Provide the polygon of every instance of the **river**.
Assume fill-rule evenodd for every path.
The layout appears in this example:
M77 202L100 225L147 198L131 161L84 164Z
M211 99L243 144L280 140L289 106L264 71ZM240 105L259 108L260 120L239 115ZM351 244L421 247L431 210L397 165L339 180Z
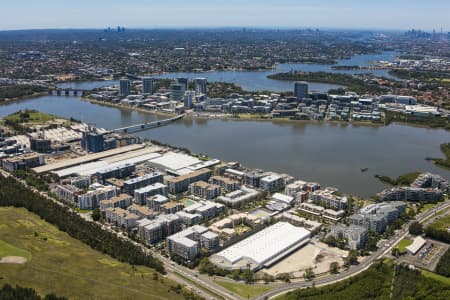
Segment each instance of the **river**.
M368 197L375 194L386 186L373 177L378 174L394 176L413 171L428 171L440 174L450 180L450 172L425 161L424 157L443 157L438 147L442 143L450 141L450 132L440 129L430 129L394 124L385 127L365 126L346 124L302 122L208 120L192 119L185 119L167 126L139 133L139 136L190 149L195 152L205 154L227 161L239 161L246 166L287 173L299 179L318 182L323 186L331 186L339 188L342 192ZM68 118L71 117L109 129L155 120L156 116L139 112L98 105L83 101L76 97L52 96L46 96L37 98L11 102L0 106L0 117L24 109L34 109ZM367 172L361 173L360 168L368 168Z
M293 82L268 79L266 76L281 72L287 72L291 70L314 72L320 71L336 73L352 74L371 73L377 76L393 78L389 75L387 70L332 70L333 65L313 64L278 64L275 70L263 71L220 71L196 72L187 72L169 73L152 76L155 78L172 78L183 77L191 79L202 77L207 78L209 82L223 82L234 83L241 86L244 90L251 91L255 91L268 90L278 92L289 91L293 91L294 87ZM339 60L336 65L350 65L369 66L378 61L392 61L398 53L391 51L387 51L380 54L375 54L357 55L349 59ZM109 81L74 82L66 83L61 83L57 85L62 88L68 88L91 89L109 85L118 84L117 80ZM326 92L331 89L342 87L342 85L323 83L314 83L310 82L310 91Z

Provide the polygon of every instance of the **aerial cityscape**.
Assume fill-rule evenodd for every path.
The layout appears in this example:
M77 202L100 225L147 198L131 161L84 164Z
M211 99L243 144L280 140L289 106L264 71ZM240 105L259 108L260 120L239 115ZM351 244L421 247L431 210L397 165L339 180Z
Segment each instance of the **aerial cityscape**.
M441 0L364 3L356 1L231 0L226 3L199 0L150 3L107 0L73 2L45 0L31 4L21 0L3 5L0 14L0 299L186 299L190 300L295 299L450 299L450 41L449 4Z

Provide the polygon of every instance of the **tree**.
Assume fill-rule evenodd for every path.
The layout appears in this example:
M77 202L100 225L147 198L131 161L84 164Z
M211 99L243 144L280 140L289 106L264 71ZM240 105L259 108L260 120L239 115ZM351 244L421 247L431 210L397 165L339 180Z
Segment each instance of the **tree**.
M398 258L400 254L400 250L396 247L394 249L393 247L391 254L396 257Z
M333 262L331 263L330 264L330 268L329 272L332 274L336 274L339 273L339 266L338 262Z
M100 208L95 208L92 213L91 215L93 220L96 221L100 220L101 214L100 210L98 209Z
M413 235L421 235L423 232L423 225L416 221L415 221L411 223L409 227L409 233Z
M311 281L315 276L315 274L313 270L311 269L313 268L307 268L304 273L303 276L306 281Z
M351 250L348 255L344 260L344 265L348 267L348 266L357 264L358 262L358 252L355 250Z

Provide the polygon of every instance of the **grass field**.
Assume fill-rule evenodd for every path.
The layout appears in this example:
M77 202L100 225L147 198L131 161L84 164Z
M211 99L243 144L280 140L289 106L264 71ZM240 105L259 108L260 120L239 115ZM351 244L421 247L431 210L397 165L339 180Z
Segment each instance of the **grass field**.
M27 259L27 261L30 261L32 257L31 253L23 249L14 246L4 241L0 240L0 258L2 258L8 256L19 256L23 257Z
M44 123L55 119L55 116L48 114L36 111L28 111L26 112L28 116L29 117L24 118L24 114L20 113L22 112L17 112L4 117L5 120L8 120L17 123Z
M154 270L146 267L133 267L94 250L77 240L24 209L0 207L0 236L2 241L0 247L1 255L12 255L27 256L32 259L22 265L14 264L1 264L0 286L6 283L35 288L39 294L53 293L73 299L182 299L181 295L169 290L174 283L159 274L158 279L153 281Z
M412 244L413 241L409 239L405 239L407 238L403 239L396 245L397 250L398 248L401 254L402 253L406 251L406 247Z
M420 210L420 212L424 212L435 207L437 204L430 203L426 203Z
M450 215L445 215L435 220L430 226L437 229L446 230L450 227Z
M216 283L227 289L232 292L239 295L245 299L251 299L260 295L272 289L274 287L270 285L250 284L246 284L228 281L216 279L215 282Z

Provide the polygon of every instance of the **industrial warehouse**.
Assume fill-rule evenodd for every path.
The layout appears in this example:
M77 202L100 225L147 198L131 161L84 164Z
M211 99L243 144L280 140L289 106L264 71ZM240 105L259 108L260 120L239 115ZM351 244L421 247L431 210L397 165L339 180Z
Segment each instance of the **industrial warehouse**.
M241 241L210 257L211 262L221 268L229 270L236 269L248 268L254 271L270 266L299 248L305 245L310 241L311 233L307 230L301 227L297 227L285 222L279 222L267 228L266 228L251 236Z

